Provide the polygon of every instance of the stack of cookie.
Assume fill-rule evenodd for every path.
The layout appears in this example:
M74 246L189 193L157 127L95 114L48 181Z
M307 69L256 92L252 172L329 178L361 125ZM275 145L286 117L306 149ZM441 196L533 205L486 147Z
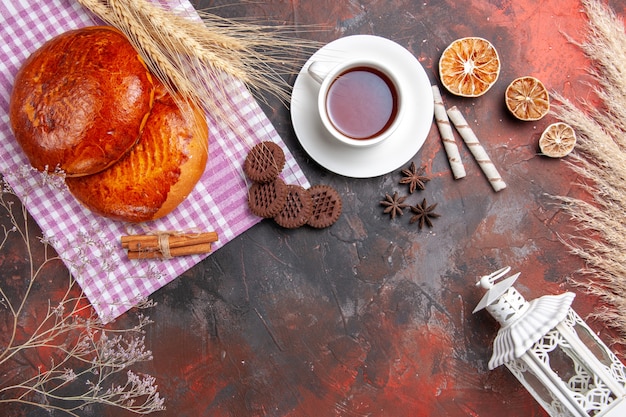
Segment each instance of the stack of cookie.
M243 168L244 172L253 182L248 191L248 204L250 209L254 214L264 218L272 218L279 225L286 228L296 228L306 225L316 228L324 228L334 224L341 214L342 202L338 192L333 188L327 185L316 185L306 189L300 185L286 184L279 176L285 166L285 156L280 146L273 142L265 141L254 146L248 154L244 162Z

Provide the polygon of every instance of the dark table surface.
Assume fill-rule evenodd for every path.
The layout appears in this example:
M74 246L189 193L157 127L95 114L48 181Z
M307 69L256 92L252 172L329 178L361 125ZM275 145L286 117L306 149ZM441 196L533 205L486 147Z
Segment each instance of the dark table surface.
M491 371L487 367L498 326L486 312L471 314L483 293L473 285L479 277L507 265L522 273L517 287L527 299L569 291L578 293L573 306L583 318L600 306L597 299L568 283L583 263L567 251L560 238L575 233L573 221L561 212L550 196L576 194L576 178L565 161L540 156L537 143L541 131L554 120L551 115L537 122L521 122L508 115L503 98L507 84L520 75L534 75L550 89L573 99L590 96L588 65L580 49L565 38L583 39L585 18L577 1L484 1L271 0L260 2L195 1L195 6L229 18L247 18L265 24L294 26L297 36L323 43L352 34L373 34L395 40L418 58L433 84L438 83L437 64L443 48L458 37L479 36L490 40L497 48L503 65L499 80L485 96L472 99L444 95L447 106L457 105L475 130L509 187L495 194L465 146L460 146L468 177L454 181L434 123L423 148L411 159L432 177L426 188L408 198L414 203L423 198L438 204L433 229L420 229L408 223L408 214L391 221L378 203L386 193L406 193L398 171L370 179L345 178L325 170L305 153L294 133L288 108L269 96L263 108L313 184L328 184L340 191L344 211L336 224L324 230L279 228L271 220L260 223L154 294L157 305L148 312L154 323L146 329L146 346L154 352L154 360L140 367L155 377L168 408L158 416L498 416L519 417L547 415L504 367ZM615 334L602 323L591 319L587 322L608 341ZM626 11L626 1L608 2L620 15ZM122 415L112 408L103 415Z

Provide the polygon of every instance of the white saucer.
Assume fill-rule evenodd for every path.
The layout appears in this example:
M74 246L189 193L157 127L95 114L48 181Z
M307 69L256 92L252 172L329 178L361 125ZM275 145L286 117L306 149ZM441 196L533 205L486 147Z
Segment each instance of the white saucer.
M324 46L311 57L302 68L294 84L291 101L291 118L296 135L304 149L317 163L334 173L349 177L360 178L370 178L388 173L407 163L419 150L425 141L433 122L434 106L431 84L423 67L409 51L397 43L382 37L367 35L355 35L338 39ZM319 86L307 73L307 68L311 62L323 60L339 62L343 60L362 56L383 59L392 66L400 82L407 108L403 121L393 135L380 144L369 147L354 148L334 140L323 128L317 110L317 97Z

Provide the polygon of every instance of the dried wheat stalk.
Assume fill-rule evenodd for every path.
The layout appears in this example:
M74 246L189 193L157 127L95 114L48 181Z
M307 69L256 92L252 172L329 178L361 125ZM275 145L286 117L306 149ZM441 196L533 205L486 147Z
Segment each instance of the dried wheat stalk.
M198 104L211 114L220 113L224 107L217 96L228 97L227 87L237 81L246 84L257 98L262 99L264 94L277 97L285 103L290 97L290 87L283 77L294 72L310 49L319 47L315 42L288 36L276 29L265 26L238 22L208 13L199 13L201 19L192 19L175 13L147 0L76 0L82 5L109 24L116 27L126 34L143 56L153 73L173 91L177 91L186 99ZM221 96L215 94L219 90Z
M580 106L561 96L555 96L560 103L554 109L557 116L576 130L578 138L576 152L570 157L570 166L583 179L582 186L588 193L589 201L564 196L556 197L563 203L562 207L577 224L577 234L564 241L571 251L585 260L585 267L579 273L590 292L599 296L607 305L595 314L607 324L617 329L621 335L619 343L626 344L626 291L626 74L623 70L623 64L626 60L626 35L622 21L613 11L598 0L581 0L588 19L588 33L586 39L578 44L593 64L590 72L596 82L595 92L601 103L599 108L581 101Z

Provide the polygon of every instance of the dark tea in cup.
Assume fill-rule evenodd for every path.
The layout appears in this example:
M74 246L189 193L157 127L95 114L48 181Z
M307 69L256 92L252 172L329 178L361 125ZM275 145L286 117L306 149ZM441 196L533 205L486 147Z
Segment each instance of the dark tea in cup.
M391 126L398 114L398 94L395 86L388 76L378 69L366 66L356 66L341 73L331 82L326 95L326 110L329 120L337 131L349 138L357 140L365 140L377 137Z
M335 139L344 144L355 147L367 147L377 145L391 136L401 122L404 111L402 93L396 76L386 62L365 58L359 58L338 63L315 61L308 66L307 71L313 80L319 84L317 103L318 112L322 125L327 133Z

